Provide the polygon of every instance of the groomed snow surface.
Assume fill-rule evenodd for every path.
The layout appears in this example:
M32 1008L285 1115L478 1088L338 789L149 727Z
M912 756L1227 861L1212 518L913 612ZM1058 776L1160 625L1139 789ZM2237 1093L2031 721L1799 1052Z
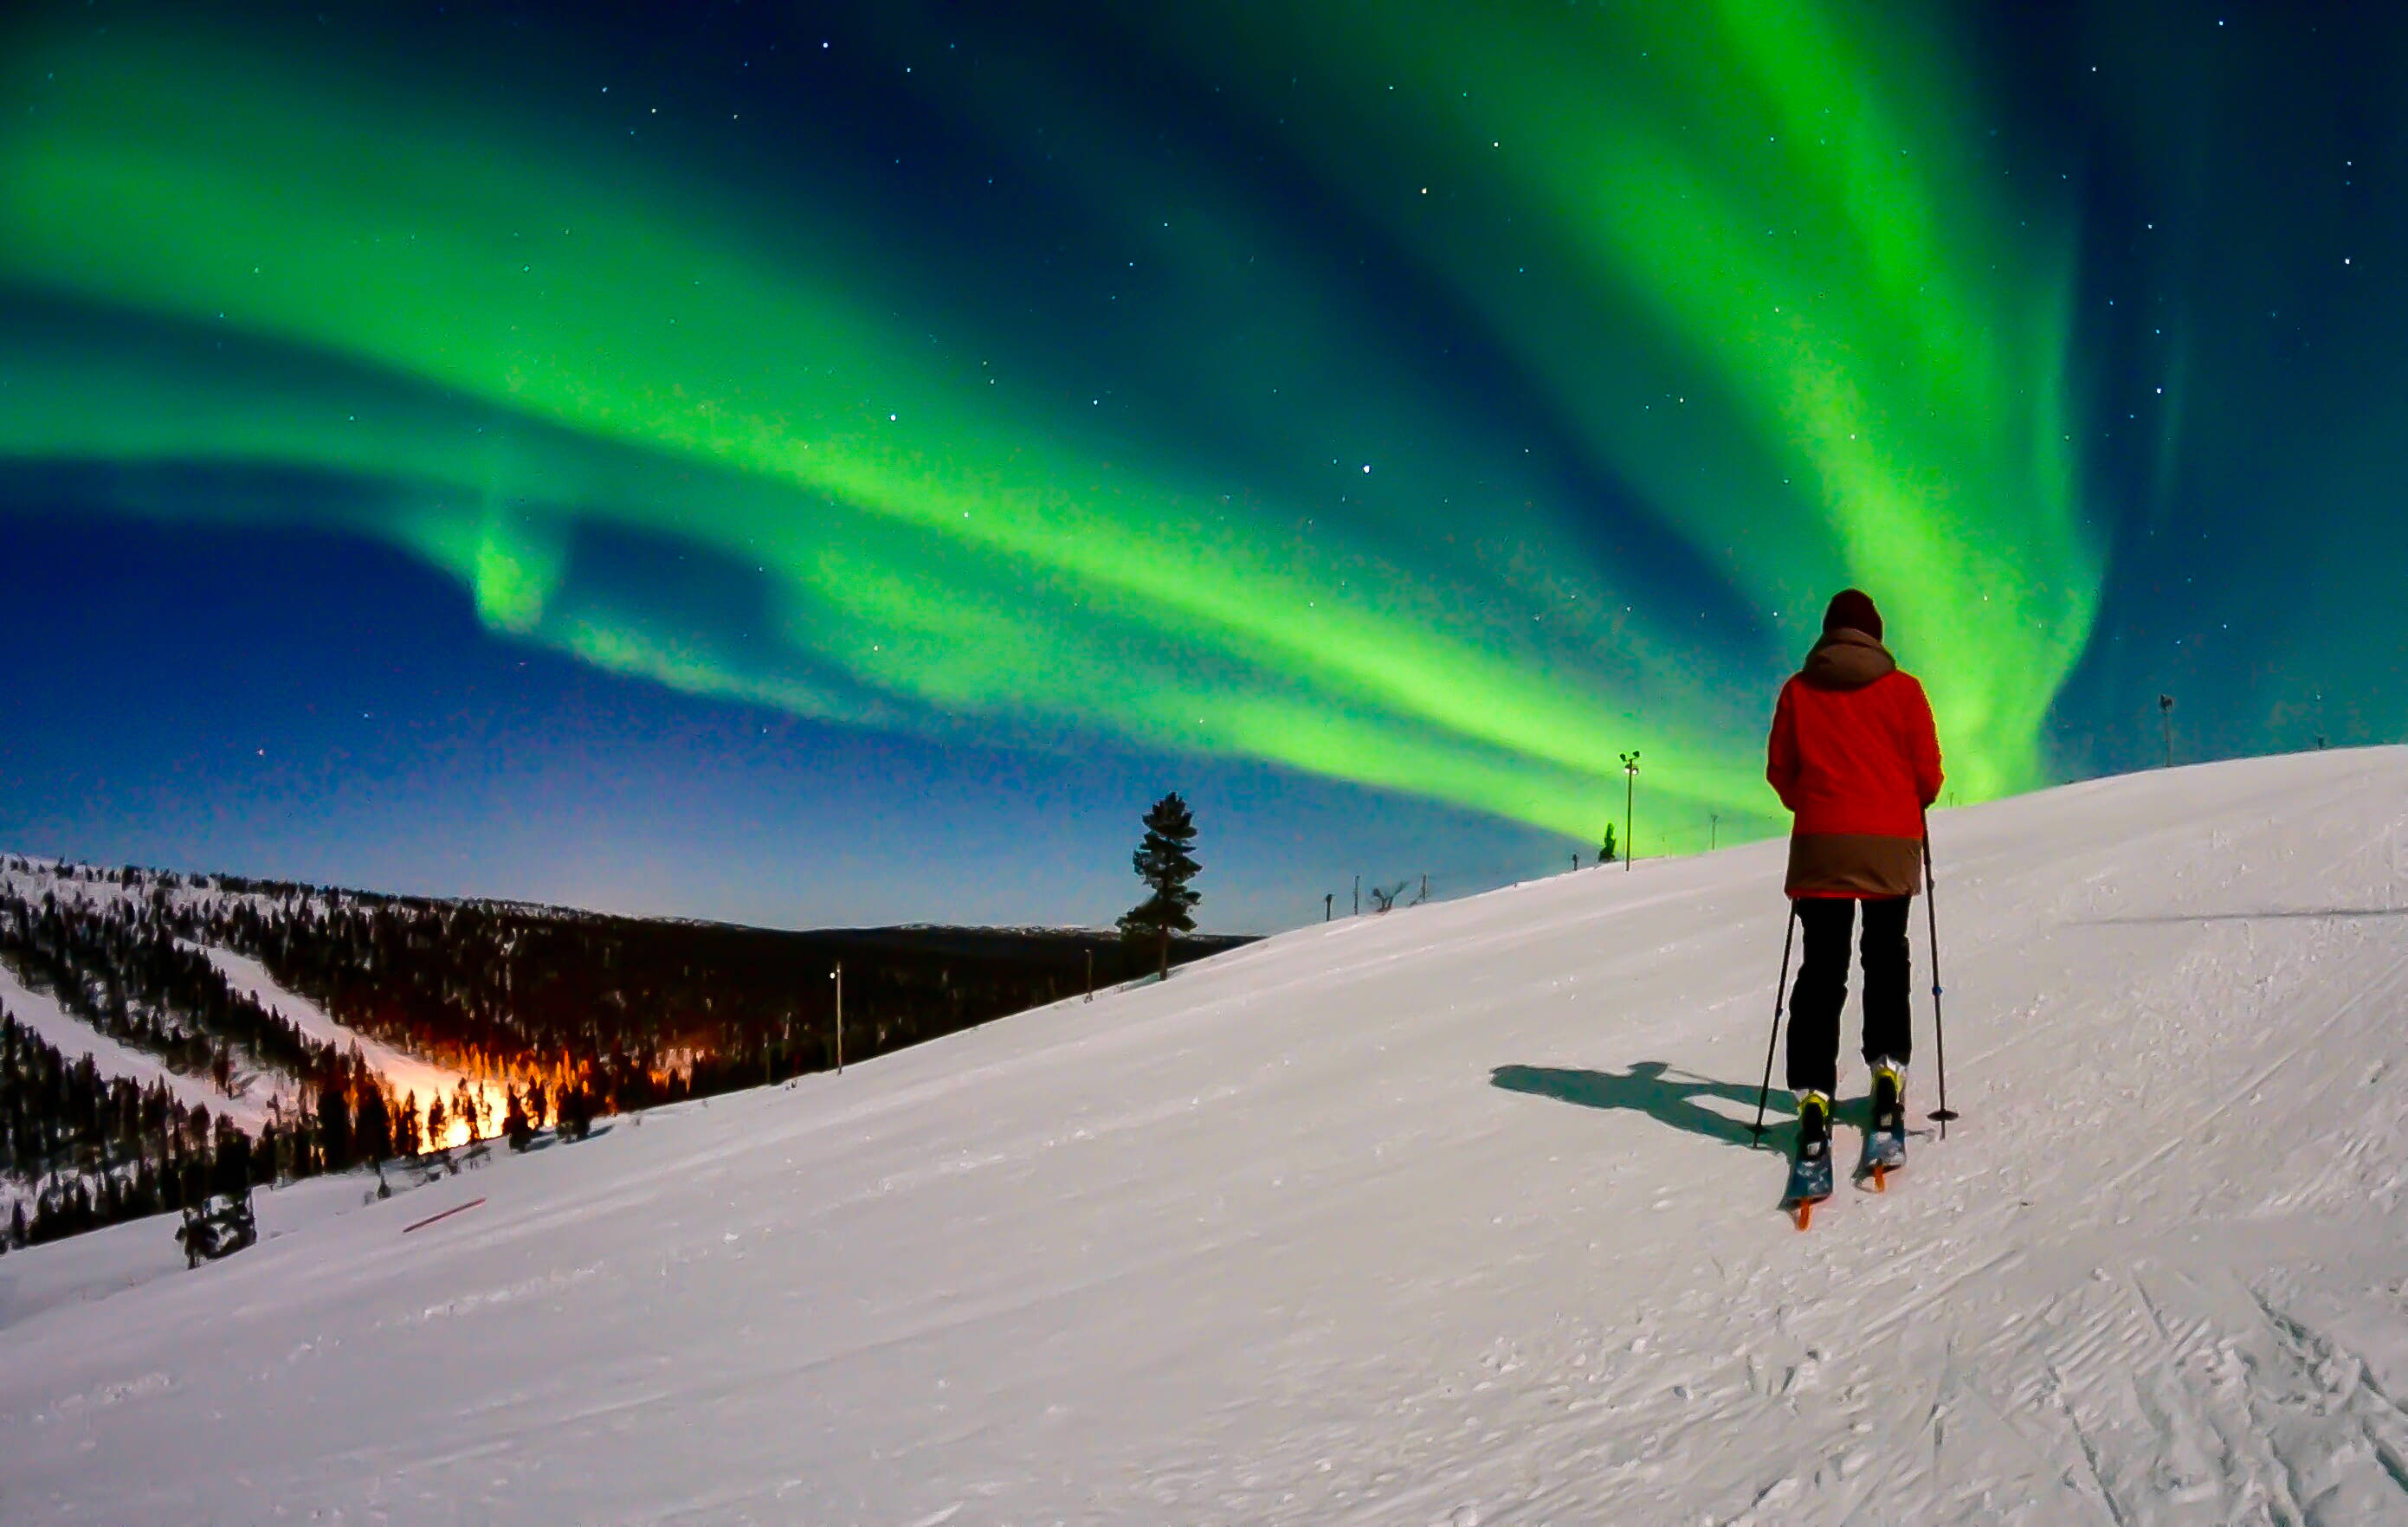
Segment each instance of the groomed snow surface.
M1802 1235L1776 1209L1784 1157L1747 1139L1783 935L1779 843L1559 879L1284 935L1138 990L1031 1013L793 1086L673 1107L375 1205L311 1217L226 1262L12 1317L6 1289L60 1257L152 1254L162 1220L0 1258L0 1518L11 1522L805 1523L2381 1523L2408 1517L2408 749L2254 761L2087 784L1935 818L1954 1127L1885 1196L1843 1188ZM1913 1105L1935 1104L1929 999L1919 996ZM1848 1061L1840 1149L1853 1155L1864 1072ZM414 1232L404 1225L481 1194L483 1205Z

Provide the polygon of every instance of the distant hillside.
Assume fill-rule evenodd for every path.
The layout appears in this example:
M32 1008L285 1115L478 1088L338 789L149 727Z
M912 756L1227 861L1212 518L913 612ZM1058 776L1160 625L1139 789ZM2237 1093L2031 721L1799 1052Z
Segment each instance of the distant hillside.
M924 927L784 932L694 921L631 919L513 903L441 901L259 880L3 857L0 868L0 1162L15 1213L0 1234L21 1244L184 1203L205 1192L491 1137L520 1118L535 1127L779 1080L837 1063L837 969L842 966L843 1058L861 1059L1144 974L1150 954L1128 958L1112 932ZM1239 946L1247 939L1198 936L1176 941L1174 963Z

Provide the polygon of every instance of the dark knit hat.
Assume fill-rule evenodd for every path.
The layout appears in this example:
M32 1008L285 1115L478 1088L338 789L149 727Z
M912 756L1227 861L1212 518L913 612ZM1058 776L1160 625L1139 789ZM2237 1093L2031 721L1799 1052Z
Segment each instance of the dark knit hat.
M1852 588L1842 591L1831 599L1824 617L1822 630L1827 634L1844 628L1861 632L1879 641L1883 635L1882 619L1870 597L1859 590Z

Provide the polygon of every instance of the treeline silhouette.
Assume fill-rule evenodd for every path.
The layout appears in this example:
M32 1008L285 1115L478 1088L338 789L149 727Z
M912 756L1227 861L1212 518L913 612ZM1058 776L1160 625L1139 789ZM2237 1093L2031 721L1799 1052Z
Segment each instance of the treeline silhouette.
M1041 931L903 929L794 933L718 924L617 918L553 909L343 893L339 898L233 899L187 913L187 936L256 958L279 982L351 1029L468 1075L505 1084L582 1090L602 1114L777 1081L837 1063L837 966L842 964L843 1056L856 1061L1082 992L1091 964L1098 985L1146 975L1149 954L1112 935ZM1175 963L1246 941L1197 936L1175 944Z
M629 919L515 904L435 901L221 876L52 864L0 855L0 959L24 984L102 1033L232 1095L249 1080L290 1100L254 1137L226 1117L187 1107L162 1084L98 1077L88 1056L70 1063L13 1017L6 1026L6 1155L16 1217L0 1235L18 1246L259 1185L440 1148L458 1131L522 1145L547 1124L573 1138L596 1116L786 1079L837 1063L837 968L842 965L843 1057L849 1063L1152 972L1156 953L1107 932L929 928L782 932L710 923ZM226 980L204 949L224 949L256 960L280 986L353 1031L487 1084L430 1100L394 1092L356 1052L322 1043ZM1173 964L1245 943L1243 937L1180 936L1172 945Z

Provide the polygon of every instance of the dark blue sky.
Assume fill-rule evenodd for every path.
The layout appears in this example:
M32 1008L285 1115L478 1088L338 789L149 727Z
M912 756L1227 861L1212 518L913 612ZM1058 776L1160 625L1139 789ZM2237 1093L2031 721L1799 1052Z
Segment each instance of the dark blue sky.
M287 293L247 315L251 212L0 197L20 245L105 212L127 264L84 282L105 246L1 264L0 510L0 849L775 924L1108 921L1137 898L1127 861L1146 803L1175 788L1197 808L1208 928L1261 931L1307 920L1358 876L1454 894L1566 866L1621 809L1614 749L1645 741L1641 849L1688 851L1751 824L1757 727L1822 596L1843 571L1918 614L1892 630L1943 702L1987 683L2039 691L2039 778L2071 778L2156 763L2166 692L2186 761L2408 735L2407 521L2408 26L2374 7L2162 4L1815 5L1868 78L1808 83L1918 126L1901 153L1980 167L1982 186L1926 188L1950 226L1931 273L1982 320L2020 310L2019 267L2061 251L2061 367L1965 369L2002 397L2001 437L2061 407L2066 508L2097 569L2074 645L2023 631L1947 646L2061 571L1998 549L2052 507L1986 482L2000 507L1913 558L1836 534L1793 488L1796 442L1748 407L1759 381L1661 291L1555 229L1548 188L1615 170L1563 147L1520 161L1453 115L1485 89L1504 124L1549 120L1538 66L1577 7L1412 7L1420 31L1354 63L1267 7L1210 7L1179 23L1089 6L309 7L32 5L0 25L0 168L153 166L143 133L89 104L198 39L228 51L189 87L208 121L257 100L367 145L351 160L181 164L220 188L404 187L321 225L311 194L255 223ZM361 241L460 235L429 282L519 272L510 195L624 215L625 315L487 305L442 334L388 333ZM934 434L785 483L802 437L698 451L662 398L747 405L792 351L796 377L844 374L815 405L884 425L921 400ZM1117 566L1082 563L1080 541L944 540L957 489L1030 463L1036 483L1105 505ZM1761 105L1714 72L1761 38L1691 35L1637 1L1599 7L1580 48L1670 37L1706 63L1658 121L1595 120L1685 142ZM523 316L602 406L447 367L458 350L507 347ZM1703 152L1665 164L1797 229L1841 212ZM1917 488L1993 456L1894 411ZM1911 364L1879 348L1931 315L1910 307L1834 344L1866 386ZM1653 457L1598 399L1709 421ZM1915 585L1943 568L1977 591L1961 608ZM674 324L714 325L689 376ZM337 86L372 76L380 95L350 118ZM925 673L896 671L895 640L924 642ZM634 644L591 663L602 615ZM1749 564L1756 542L1799 552L1794 569ZM752 299L693 304L765 270ZM1568 377L1544 330L1584 346Z
M1344 911L1356 868L1391 882L1429 870L1456 892L1569 863L1543 835L1268 768L1094 749L1082 753L981 749L809 721L778 711L685 696L486 632L458 585L386 548L308 532L212 529L23 510L0 518L0 642L14 673L0 719L0 842L10 851L266 876L405 892L515 898L619 911L811 927L925 920L1107 923L1135 899L1127 862L1144 808L1162 790L1182 789L1197 811L1209 926L1244 931L1304 921L1334 890Z

